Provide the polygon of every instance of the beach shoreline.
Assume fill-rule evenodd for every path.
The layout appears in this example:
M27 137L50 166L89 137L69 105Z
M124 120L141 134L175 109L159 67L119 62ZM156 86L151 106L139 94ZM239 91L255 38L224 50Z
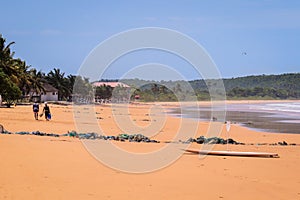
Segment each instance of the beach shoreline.
M209 199L296 199L300 197L300 176L297 172L299 164L300 146L260 145L264 143L269 144L283 142L300 144L300 136L296 134L280 134L254 131L236 124L232 124L229 134L230 137L237 141L246 143L246 145L229 145L229 151L260 152L269 152L278 153L281 158L255 158L216 156L208 156L201 159L198 155L183 154L171 164L153 172L138 174L125 173L109 167L93 157L79 139L71 137L41 137L30 135L8 135L0 134L0 158L3 162L0 166L0 199L130 199L134 198L143 199L199 199L199 197ZM73 130L77 130L72 106L50 105L53 117L51 121L35 120L30 106L18 106L14 108L0 108L0 123L10 132L26 131L39 131L49 133L63 134ZM193 137L206 136L211 123L187 119L183 120L166 114L162 129L150 137L160 141L170 141L176 139L187 139L176 137L182 123L187 123L186 131L191 131ZM92 109L102 130L105 135L115 135L125 132L114 120L111 105L98 105ZM149 114L154 103L135 103L129 105L130 119L139 126L146 129L151 123L156 123L156 116ZM168 145L177 145L177 144L155 143L137 143L113 141L114 145L129 152L140 153L156 152ZM179 106L174 103L158 103L165 110ZM224 123L217 136L224 138L228 137ZM226 150L226 145L214 145L212 150ZM189 148L199 149L203 146L193 142ZM190 124L197 123L196 131ZM114 112L121 117L125 115Z
M202 104L194 104L191 103L187 104L183 104L181 107L169 109L169 113L174 116L181 117L190 118L201 121L211 121L214 117L214 120L229 121L232 123L240 125L251 129L255 131L277 133L286 133L299 134L300 126L299 122L300 120L299 114L300 110L300 101L291 101L289 100L285 101L275 100L270 101L242 101L238 102L234 101L230 101L225 104L220 103L216 103L215 105L205 102ZM214 114L215 113L221 117L219 118L215 117Z

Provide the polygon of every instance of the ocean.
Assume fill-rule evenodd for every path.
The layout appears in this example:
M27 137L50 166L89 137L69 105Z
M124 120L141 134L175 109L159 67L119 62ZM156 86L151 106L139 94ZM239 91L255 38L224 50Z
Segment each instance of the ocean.
M267 103L245 103L227 104L225 110L226 114L225 121L230 121L255 130L268 132L283 133L289 133L300 134L300 102L295 102ZM211 120L214 116L212 116L211 107L207 106L203 106L197 107L186 106L181 109L175 109L171 111L171 114L175 115L180 117L191 118L198 120L203 121Z

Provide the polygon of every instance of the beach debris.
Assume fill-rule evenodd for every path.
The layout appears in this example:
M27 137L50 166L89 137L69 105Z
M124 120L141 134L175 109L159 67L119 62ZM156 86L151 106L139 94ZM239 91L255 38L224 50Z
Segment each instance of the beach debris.
M38 131L29 132L23 131L19 131L21 132L15 132L15 134L22 135L29 135L44 136L57 137L61 136L58 134L50 133L46 133Z
M79 133L78 136L79 139L97 139L98 138L98 134L96 133Z
M13 133L8 131L4 129L4 128L0 123L0 134L7 134L30 135L42 136L55 137L73 137L81 139L89 139L93 140L97 139L102 140L109 140L125 142L125 141L132 142L155 143L160 143L160 141L148 138L147 136L140 134L128 134L124 133L117 135L108 136L104 135L100 135L96 133L90 132L92 133L78 133L75 131L68 131L67 133L63 134L48 133L37 131L30 132L24 131L17 132ZM220 144L249 145L270 145L274 146L278 145L285 146L296 146L300 145L295 143L288 143L285 141L274 143L256 143L258 144L251 143L247 143L247 144L233 140L232 138L225 139L217 137L212 137L206 138L205 136L201 136L197 138L190 138L184 141L181 140L177 141L164 141L164 143L179 143L188 144L192 143L203 144Z
M279 145L285 146L289 144L288 143L284 141L282 142L278 142L278 146Z
M130 142L139 142L154 143L159 143L159 141L153 140L152 140L146 136L142 135L143 134L138 134L128 135L128 138L126 139L126 135L125 133L125 138L124 138L124 134L120 134L119 136L124 139L129 141Z
M155 143L159 143L159 141L148 138L148 137L141 134L127 134L123 133L115 136L110 136L100 135L96 133L78 133L75 131L71 131L66 134L61 135L63 136L67 136L74 137L81 139L92 139L111 140L118 141L125 142L123 141L136 142Z
M15 134L22 135L29 135L31 133L29 132L21 131L19 132L15 132Z
M234 140L231 138L225 139L217 137L213 137L207 138L203 136L201 136L195 139L191 138L187 139L189 140L183 141L179 141L181 142L187 144L185 143L190 143L194 142L200 144L230 144L241 145L245 145L245 143L238 142Z
M294 146L298 145L295 143L290 143L289 145Z

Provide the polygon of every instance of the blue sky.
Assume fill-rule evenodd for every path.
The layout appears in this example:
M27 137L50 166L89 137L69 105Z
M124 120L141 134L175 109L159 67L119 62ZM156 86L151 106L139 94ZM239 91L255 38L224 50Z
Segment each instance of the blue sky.
M61 0L43 1L26 0L20 1L2 1L0 15L1 25L0 32L7 41L16 41L12 49L16 52L15 56L26 60L28 65L46 72L54 68L59 68L67 74L76 74L80 66L91 50L101 42L113 35L129 29L145 27L161 27L175 30L187 35L204 47L216 64L222 77L227 78L250 75L263 74L274 74L300 72L300 1L258 0L174 0L168 0L162 1L158 0L146 1L131 0L125 1L99 1L95 0L77 1L65 1ZM145 63L153 62L165 64L175 68L189 80L201 78L188 68L185 63L166 55L159 56L159 52L151 52L147 51L142 54L118 60L107 72L106 78L118 78L131 67ZM163 60L169 60L164 63Z

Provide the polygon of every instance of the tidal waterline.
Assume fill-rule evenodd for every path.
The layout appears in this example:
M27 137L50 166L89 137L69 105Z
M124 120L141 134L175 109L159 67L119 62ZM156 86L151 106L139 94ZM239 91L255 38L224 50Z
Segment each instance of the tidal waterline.
M226 121L230 121L233 123L239 124L248 128L260 131L280 133L289 133L300 134L300 102L283 102L279 103L245 103L227 104L226 113ZM204 105L197 108L189 106L185 106L183 109L185 114L180 113L180 110L176 108L170 111L170 114L180 117L197 119L201 121L220 120L213 116L212 117L211 107L207 105Z

